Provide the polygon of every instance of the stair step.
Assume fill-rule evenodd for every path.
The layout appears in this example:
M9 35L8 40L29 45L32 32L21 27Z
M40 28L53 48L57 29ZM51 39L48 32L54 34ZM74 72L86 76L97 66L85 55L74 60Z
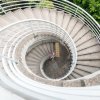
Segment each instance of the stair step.
M38 51L40 55L44 56L45 55L45 51L43 49L42 45L38 47L37 51Z
M85 26L83 26L80 28L79 29L77 33L73 34L71 34L71 36L74 40L76 38L77 39L78 34L79 36L82 35L86 34L89 30L87 27L88 26L83 25Z
M33 50L35 51L31 51L31 52L28 56L32 57L33 58L41 58L42 56L43 55L39 55L37 51Z
M27 59L27 64L29 67L30 69L32 66L36 66L40 64L39 60L38 62L32 61L28 61Z
M16 17L21 20L27 19L27 18L24 13L22 9L17 9L19 10L16 10L13 12Z
M98 44L98 41L94 38L92 39L87 42L86 42L79 46L77 46L77 51L82 50L80 49L88 48L94 45Z
M73 16L70 20L69 24L66 30L70 35L71 30L72 31L78 20L74 17Z
M75 78L71 75L67 76L71 79L70 80Z
M43 8L42 11L43 19L47 21L50 21L50 14L49 9L45 8Z
M39 46L39 49L42 51L40 52L44 54L42 55L46 55L46 53L43 48L42 46L43 45Z
M100 45L98 44L99 45L95 45L90 47L86 49L84 49L80 51L77 52L79 56L80 55L88 53L97 52L99 52L100 50Z
M51 44L53 43L48 43L47 45L48 53L49 53L53 52L51 50Z
M37 8L33 8L32 11L33 9L33 13L36 19L43 19L42 13L41 9Z
M38 60L42 58L42 56L38 54L39 53L35 51L31 53L33 54L31 55L30 56Z
M71 37L73 37L73 36L78 34L78 33L82 28L84 24L84 23L78 20L77 24L75 26L70 34Z
M84 55L86 54L78 56L78 60L84 59L82 60L87 59L100 59L100 52L96 53L93 53L89 54L91 53Z
M33 73L39 76L43 77L42 73L41 75L40 67L39 63L34 63L36 64L29 64L28 67L31 71Z
M44 52L45 50L45 55L48 55L49 53L47 47L47 45L45 44L42 45Z
M25 16L29 19L35 19L35 17L31 8L25 8L27 9L23 9L23 12Z
M27 62L33 63L36 62L34 63L38 63L42 60L41 59L37 59L39 60L35 59L35 57L27 56L26 58Z
M51 22L56 24L57 11L56 9L50 9L50 20Z
M36 59L31 59L31 60L27 58L26 61L28 66L33 66L40 65L41 59L37 61Z
M96 68L95 66L93 67L88 67L88 64L87 66L77 65L77 68L87 71L87 70L91 72L92 73L96 71L100 70L100 68Z
M3 26L9 25L9 21L5 20L4 17L5 15L1 16L0 17L0 27L5 27Z
M85 66L86 65L91 67L95 67L96 69L96 67L99 68L100 66L100 60L96 61L92 61L86 60L88 61L77 61L77 64Z
M73 37L76 44L76 46L77 46L82 43L83 43L89 39L91 39L88 37L92 37L94 36L90 35L92 33L88 31L90 30L86 28L88 27L84 26L78 33L78 34ZM77 43L77 41L78 41L78 42Z
M33 48L32 52L34 52L34 50L39 51L39 53L37 52L37 54L42 55L42 54L45 55L47 53L44 51L43 45L41 44L41 45L37 45L37 47ZM40 54L39 53L40 53Z
M64 14L63 24L62 25L63 29L67 30L66 29L67 27L70 19L72 15L70 14Z
M85 76L89 74L89 73L86 72L78 69L74 69L74 73L75 72L83 76Z
M20 20L14 15L12 11L8 11L10 12L7 12L5 16L7 17L7 20L11 22L16 22Z
M55 23L59 26L62 26L62 24L64 16L64 12L62 11L57 11L57 23Z
M86 43L94 38L94 36L90 33L92 32L87 32L87 33L81 36L77 39L75 40L76 46L80 46L85 43Z
M87 31L89 32L85 32L87 33L82 35L80 33L80 36L78 38L74 39L74 40L76 44L76 46L80 46L80 45L85 43L86 41L87 43L90 39L94 38L94 37L90 31Z
M78 74L73 72L70 74L77 78L78 78L82 77Z

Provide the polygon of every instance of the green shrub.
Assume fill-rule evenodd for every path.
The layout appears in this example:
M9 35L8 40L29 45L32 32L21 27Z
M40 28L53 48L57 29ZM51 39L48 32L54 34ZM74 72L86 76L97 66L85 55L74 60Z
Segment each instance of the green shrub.
M41 0L39 4L38 3L37 7L42 8L46 7L47 8L51 8L49 9L54 8L53 2L50 0Z
M70 1L78 5L84 9L94 17L98 22L99 24L100 22L100 0L72 0Z

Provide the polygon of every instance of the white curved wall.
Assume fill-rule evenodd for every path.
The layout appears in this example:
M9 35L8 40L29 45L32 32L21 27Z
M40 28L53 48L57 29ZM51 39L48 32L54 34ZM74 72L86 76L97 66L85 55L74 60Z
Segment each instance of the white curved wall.
M0 100L26 100L24 99L13 93L12 93L0 86Z

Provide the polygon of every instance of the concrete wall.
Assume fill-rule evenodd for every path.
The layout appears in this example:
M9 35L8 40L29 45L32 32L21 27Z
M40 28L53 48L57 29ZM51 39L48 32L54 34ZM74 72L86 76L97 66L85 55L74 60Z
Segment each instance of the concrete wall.
M0 86L0 100L26 100L20 97L15 94L12 93L5 89Z

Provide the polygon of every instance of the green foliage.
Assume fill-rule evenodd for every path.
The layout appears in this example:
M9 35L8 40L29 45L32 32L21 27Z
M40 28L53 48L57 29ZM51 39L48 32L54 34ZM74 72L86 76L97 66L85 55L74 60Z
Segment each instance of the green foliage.
M72 0L72 2L78 5L84 9L94 17L98 22L99 24L100 22L100 0Z
M38 3L37 7L42 8L46 7L47 8L51 8L49 9L54 8L53 2L50 0L41 0L39 4Z

